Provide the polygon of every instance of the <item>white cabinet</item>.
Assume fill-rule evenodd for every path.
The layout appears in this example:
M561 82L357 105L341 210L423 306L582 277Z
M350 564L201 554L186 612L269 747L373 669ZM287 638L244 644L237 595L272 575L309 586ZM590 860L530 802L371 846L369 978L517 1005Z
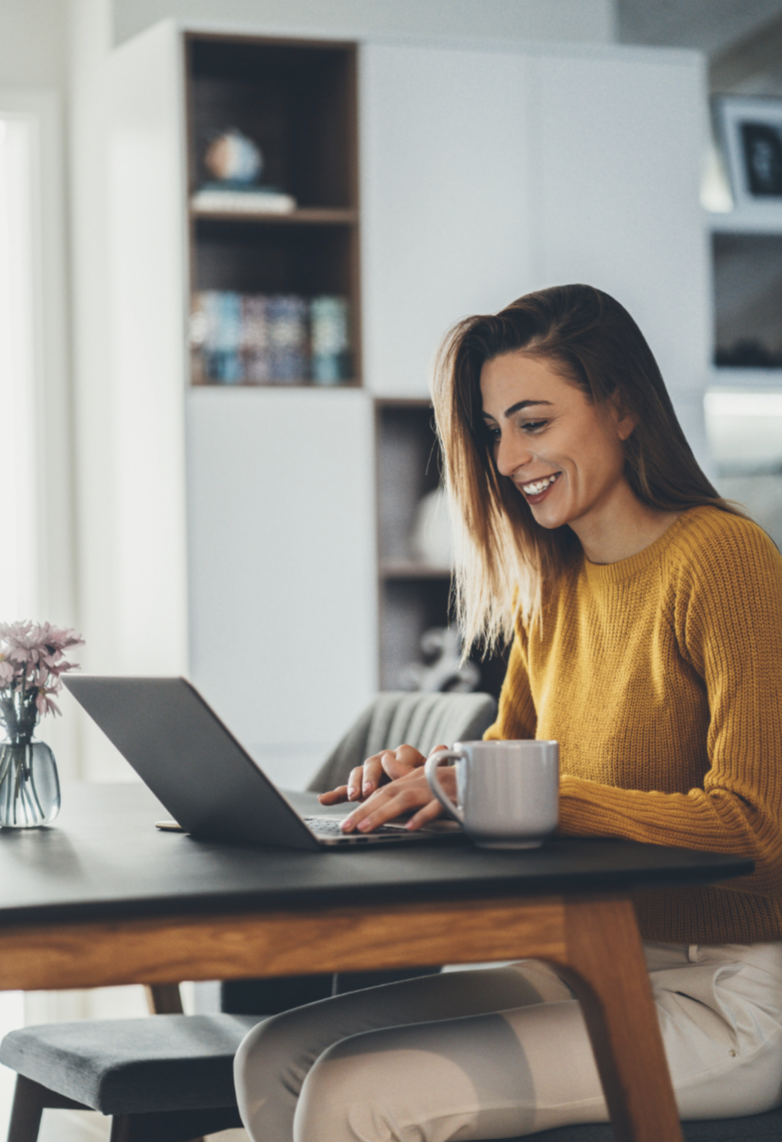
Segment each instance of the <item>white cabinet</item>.
M445 332L460 318L476 312L496 310L534 286L530 232L533 225L529 151L530 60L524 54L366 44L361 52L360 83L362 234L366 384L379 396L427 396L431 362Z
M539 109L537 205L539 209L539 284L548 285L566 281L587 281L615 296L633 314L655 353L685 431L701 461L706 457L702 404L710 350L708 278L708 252L700 218L699 187L706 97L702 61L693 52L651 52L628 49L598 54L602 58L562 56L538 59L537 105Z
M367 384L380 396L425 396L432 357L445 330L464 314L493 311L531 288L582 280L604 289L628 307L649 339L697 450L702 450L702 399L709 344L708 270L698 196L705 94L702 60L696 54L619 48L513 52L365 45L361 59L362 191Z
M371 404L360 391L314 392L194 387L187 397L190 674L245 744L260 755L322 757L376 690L374 555L374 503Z

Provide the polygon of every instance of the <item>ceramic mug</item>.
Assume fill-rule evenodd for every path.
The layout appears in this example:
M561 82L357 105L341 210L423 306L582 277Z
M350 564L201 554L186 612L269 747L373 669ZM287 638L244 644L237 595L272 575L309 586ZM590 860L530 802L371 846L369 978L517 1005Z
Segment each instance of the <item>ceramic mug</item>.
M492 741L456 742L452 747L432 754L425 763L425 775L432 792L449 815L459 821L476 845L489 848L520 849L539 847L557 825L559 788L559 742L534 740ZM455 762L459 804L454 804L440 786L438 768L446 762Z

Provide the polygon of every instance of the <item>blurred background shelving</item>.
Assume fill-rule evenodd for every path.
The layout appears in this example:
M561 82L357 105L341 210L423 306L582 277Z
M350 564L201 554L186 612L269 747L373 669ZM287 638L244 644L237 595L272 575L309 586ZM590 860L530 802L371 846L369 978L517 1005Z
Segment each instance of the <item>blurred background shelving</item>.
M239 294L309 298L327 296L346 299L350 340L349 363L338 383L356 386L361 383L356 43L349 43L190 33L184 36L186 97L191 296L207 291L231 291ZM199 206L196 194L204 185L213 186L204 159L211 142L228 129L236 130L260 148L263 165L259 189L290 197L292 210L222 209L217 205ZM312 376L287 377L285 383L311 384Z

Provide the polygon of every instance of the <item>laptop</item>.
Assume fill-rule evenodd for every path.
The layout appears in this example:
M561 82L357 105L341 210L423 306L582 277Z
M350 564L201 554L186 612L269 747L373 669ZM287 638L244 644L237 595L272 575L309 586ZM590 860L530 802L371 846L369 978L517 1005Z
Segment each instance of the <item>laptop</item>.
M406 830L403 822L387 824L369 834L342 834L340 827L344 809L336 816L321 808L315 796L278 790L190 682L182 678L68 675L63 678L64 684L175 819L172 823L160 822L160 827L178 828L197 837L306 850L452 842L465 836L457 823L441 819L413 833Z

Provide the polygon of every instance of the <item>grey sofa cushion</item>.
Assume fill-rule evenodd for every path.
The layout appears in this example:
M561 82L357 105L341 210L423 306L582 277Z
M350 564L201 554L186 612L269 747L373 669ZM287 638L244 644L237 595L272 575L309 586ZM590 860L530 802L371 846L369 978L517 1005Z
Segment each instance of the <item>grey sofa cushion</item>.
M683 1122L682 1129L686 1142L780 1142L782 1138L782 1107L763 1114L739 1118ZM586 1124L560 1128L517 1139L505 1139L501 1142L615 1142L615 1136L610 1124Z
M0 1063L44 1086L107 1115L185 1109L235 1106L232 1061L243 1036L261 1020L257 1015L210 1015L160 1015L140 1019L89 1021L34 1026L8 1033L0 1045Z
M407 743L426 754L436 745L442 743L451 744L457 740L478 740L496 717L497 703L490 695L479 693L431 693L383 692L378 695L353 725L312 779L308 787L313 792L323 792L345 782L351 769L378 751Z

